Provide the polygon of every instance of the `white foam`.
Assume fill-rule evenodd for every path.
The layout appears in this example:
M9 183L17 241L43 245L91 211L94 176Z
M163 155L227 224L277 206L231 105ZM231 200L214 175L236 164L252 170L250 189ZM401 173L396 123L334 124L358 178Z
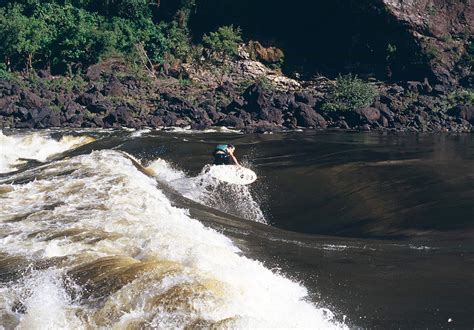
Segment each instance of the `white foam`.
M238 216L245 219L261 223L267 223L265 216L258 202L252 194L250 185L239 185L223 183L206 172L206 166L197 177L189 177L182 171L162 159L157 159L147 167L156 178L172 187L184 196L194 201L220 210L224 212Z
M223 126L214 126L206 129L200 130L191 129L191 126L187 126L185 127L167 127L166 129L162 129L162 131L167 132L175 133L192 134L214 133L238 134L243 134L241 130L237 129L230 128Z
M143 136L143 135L151 132L151 129L143 129L135 131L130 135L130 136L134 138Z
M241 328L277 327L284 328L335 328L344 326L333 321L331 312L306 301L307 291L303 286L267 269L259 262L240 255L239 250L228 238L191 218L186 210L175 208L161 191L157 189L155 180L138 171L123 154L113 151L99 151L52 163L47 168L68 167L76 169L71 175L33 181L25 184L12 186L14 190L0 194L0 212L4 219L20 214L27 216L23 220L15 222L0 222L2 232L6 234L0 241L3 251L12 254L19 254L32 258L44 258L52 256L74 256L86 253L90 261L95 257L112 256L124 256L141 260L156 259L176 265L177 270L153 280L153 272L138 278L107 298L103 310L120 310L119 316L104 312L108 319L100 324L106 327L124 326L145 320L153 326L164 328L182 327L195 321L220 322L220 327ZM20 322L27 327L37 322L40 328L78 328L78 321L74 313L69 313L71 304L53 275L44 279L24 302L28 307ZM113 233L113 239L104 239L92 244L59 236L53 239L44 239L47 235L64 229ZM148 307L152 299L175 287L185 287L191 286L191 291L178 290L179 298L176 307L170 309L166 306ZM88 318L81 318L81 327L97 327L95 316L102 311L83 306L81 311ZM36 315L44 315L44 321L38 321ZM39 303L41 297L46 297L47 303ZM177 302L163 298L166 304Z
M16 170L18 166L25 163L24 159L31 159L43 162L51 156L79 146L93 141L92 137L82 136L75 137L73 136L64 136L58 141L53 139L44 133L37 133L22 135L5 135L0 131L0 144L1 148L0 157L0 173L5 173Z

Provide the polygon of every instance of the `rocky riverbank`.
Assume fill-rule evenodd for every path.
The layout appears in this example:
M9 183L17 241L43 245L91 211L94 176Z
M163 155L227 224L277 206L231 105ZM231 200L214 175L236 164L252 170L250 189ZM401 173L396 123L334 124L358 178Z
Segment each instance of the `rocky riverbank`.
M148 127L157 128L174 126L204 129L213 126L225 126L240 129L246 132L280 131L301 128L316 129L381 130L427 132L472 132L474 123L474 105L465 103L465 98L473 96L447 90L443 85L432 85L427 81L409 81L397 84L387 84L374 80L370 82L379 94L370 106L360 108L334 111L323 110L334 82L322 76L309 81L298 81L285 77L278 72L269 69L260 63L244 57L227 65L224 73L215 67L183 67L178 74L169 73L153 79L134 70L130 70L122 59L110 59L90 67L85 74L74 78L54 77L42 71L33 76L0 81L0 126L13 128L94 127L115 128L122 127L139 128Z

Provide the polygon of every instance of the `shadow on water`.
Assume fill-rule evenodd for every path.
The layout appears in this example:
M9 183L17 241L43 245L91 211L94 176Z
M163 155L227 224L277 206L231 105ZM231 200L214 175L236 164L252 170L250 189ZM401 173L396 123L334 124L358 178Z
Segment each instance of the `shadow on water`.
M449 136L403 134L393 135L328 132L311 132L263 135L215 134L187 134L155 133L125 142L119 147L146 162L161 157L192 176L198 174L204 165L212 161L211 153L215 144L226 141L237 145L237 156L244 159L259 175L259 180L251 188L261 201L273 226L302 233L384 239L447 239L472 238L474 211L471 201L474 197L474 137L470 135Z

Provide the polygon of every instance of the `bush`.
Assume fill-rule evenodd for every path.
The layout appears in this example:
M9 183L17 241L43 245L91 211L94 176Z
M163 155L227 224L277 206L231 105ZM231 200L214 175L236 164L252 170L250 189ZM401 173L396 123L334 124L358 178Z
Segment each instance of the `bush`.
M449 94L447 98L448 104L448 105L452 106L460 104L463 105L473 105L474 103L474 90L470 89L459 89Z
M238 49L239 45L242 41L241 33L241 29L232 25L226 26L219 27L217 31L208 33L204 35L202 39L204 46L210 50L213 54L225 59L228 57L235 57L238 53Z
M349 75L339 76L336 80L335 86L330 90L327 102L323 105L322 109L326 111L340 111L353 110L358 108L370 106L378 94L375 88L361 80L356 76Z
M13 79L13 75L9 72L5 64L4 63L0 63L0 80L11 80Z
M467 41L465 45L465 50L463 54L461 59L462 63L468 66L474 66L474 39L471 39Z

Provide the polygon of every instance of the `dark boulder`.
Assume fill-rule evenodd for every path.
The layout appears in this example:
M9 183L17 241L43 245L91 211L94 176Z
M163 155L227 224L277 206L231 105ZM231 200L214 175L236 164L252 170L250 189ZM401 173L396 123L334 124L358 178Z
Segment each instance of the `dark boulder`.
M34 108L38 108L42 107L44 102L43 101L39 96L30 91L22 91L20 94L20 99L18 103L18 105L22 106L29 109Z
M327 121L319 114L312 108L308 105L301 103L297 105L295 111L294 111L298 126L307 127L314 127L327 128Z
M87 106L87 108L91 113L98 114L104 114L111 111L111 110L113 106L111 102L107 100L99 100Z
M102 73L102 69L100 64L96 64L88 67L86 74L86 78L90 81L96 81L100 79Z
M150 116L147 121L148 125L154 128L162 127L165 126L163 120L158 116Z
M423 85L421 82L417 81L408 81L407 80L406 85L407 90L413 93L421 93L423 90Z
M309 105L312 107L314 106L316 102L314 97L310 95L307 93L299 91L294 93L294 98L295 102L302 103Z
M266 120L270 123L278 125L282 125L284 121L283 118L283 114L281 110L273 107L270 107L266 113Z
M90 121L97 127L105 127L104 122L102 118L98 116L95 116L90 119Z
M153 115L157 117L159 117L163 124L163 125L160 126L168 126L166 127L174 126L176 125L178 118L175 113L171 112L167 110L159 109L160 110L156 110Z
M359 121L360 120L366 121L370 123L379 120L381 115L379 109L372 107L362 107L364 108L359 108L354 110L352 113L359 117Z
M123 96L125 88L119 80L115 78L112 78L105 87L103 93L104 91L104 95L108 96L112 96L116 97Z
M295 102L295 97L293 93L276 93L273 97L272 102L275 107L279 109L284 110L288 108L288 106L291 102Z
M49 108L38 108L29 110L26 119L17 125L17 127L22 128L38 128L59 127L61 124L61 122L59 113L54 111Z
M102 94L97 91L93 91L95 92L87 92L80 95L75 101L80 104L86 107L90 105L98 102L104 100L104 98Z
M448 115L466 120L467 121L474 125L474 105L457 105L447 111Z
M262 84L253 84L246 89L242 96L246 103L246 108L247 112L254 113L258 114L266 111L270 104L270 99L261 85Z
M245 106L245 102L243 99L239 98L234 98L229 104L223 111L224 113L229 114L229 113L238 111L244 108Z
M182 110L181 114L187 117L191 120L191 122L200 127L206 128L212 125L212 121L209 117L205 110L197 108L191 107L192 108L187 108Z
M4 80L0 80L0 96L11 95L12 95L13 84L9 81Z
M394 115L394 114L389 108L387 105L378 101L373 104L373 107L378 109L380 112L381 116L382 116L388 119L392 119Z
M217 123L218 126L222 126L231 127L239 129L244 128L244 123L242 119L237 117L234 115L228 115L223 118Z
M133 123L133 118L128 110L125 106L118 106L116 110L111 112L105 118L104 116L103 122L107 127L124 126L128 127L132 127Z
M71 101L64 106L63 110L64 116L68 122L72 117L73 117L79 114L83 111L83 107L77 103L73 101Z
M185 107L189 108L192 107L192 106L189 101L182 97L170 92L164 92L160 94L160 95L162 99L163 100L167 102L169 106L175 106L176 109L179 109L181 107Z

